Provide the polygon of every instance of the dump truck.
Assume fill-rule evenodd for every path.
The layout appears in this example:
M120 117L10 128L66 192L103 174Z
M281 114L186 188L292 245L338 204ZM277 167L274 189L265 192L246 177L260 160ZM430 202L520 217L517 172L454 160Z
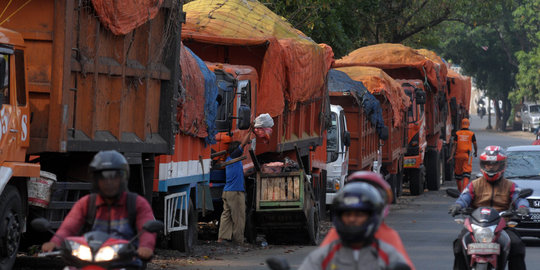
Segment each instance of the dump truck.
M182 44L180 52L180 63L182 74L181 80L183 89L182 93L178 99L178 111L176 119L179 125L179 130L174 139L174 149L172 155L162 155L156 156L156 167L154 181L154 213L157 218L164 221L164 233L169 248L185 252L192 251L197 239L198 216L212 213L213 207L209 186L211 159L211 145L215 144L215 136L217 132L215 125L215 120L217 113L217 105L215 101L218 93L216 77L203 61L187 47Z
M377 163L378 167L377 171L382 174L392 187L393 191L395 197L400 196L402 188L404 154L406 150L406 141L407 119L404 115L409 104L409 100L398 83L380 69L372 67L360 66L347 66L345 67L336 67L336 70L346 73L351 79L362 83L365 87L379 102L382 113L382 118L385 128L376 131L384 140L380 140L380 145L378 152L380 157ZM361 152L370 153L361 147ZM358 130L358 134L364 132L363 130ZM380 124L375 124L374 127L380 127ZM372 118L374 114L366 114Z
M23 238L26 244L39 244L51 235L32 234L28 222L36 217L46 217L55 230L76 201L91 190L91 180L88 175L88 164L98 151L115 149L125 154L131 168L128 187L151 200L156 155L172 153L174 143L176 103L174 96L179 90L180 69L179 58L181 7L176 1L166 1L160 5L139 4L121 11L105 5L102 1L5 1L0 4L1 15L0 42L0 73L3 101L1 110L2 118L0 196L0 240L0 269L11 269Z
M216 75L218 83L218 113L216 118L217 142L213 149L210 183L215 209L220 209L222 188L225 182L224 161L225 149L228 143L243 137L251 122L260 114L267 113L274 119L271 136L259 137L245 150L246 156L237 162L243 162L247 202L246 225L247 241L254 242L258 232L263 232L268 236L278 233L299 230L308 234L310 242L316 244L319 240L319 221L325 198L326 156L326 124L330 109L327 95L325 78L332 59L331 50L315 43L260 3L237 0L221 3L205 0L189 2L183 7L187 14L182 33L182 41L205 61L207 65ZM277 162L282 166L268 166Z
M327 150L328 154L327 175L326 204L330 205L337 192L343 187L347 175L355 171L366 170L371 171L376 169L377 162L382 160L380 154L381 140L387 139L388 129L384 123L382 109L380 103L365 87L362 82L353 80L345 73L332 68L328 75L328 87L332 111L332 121L327 133Z
M451 142L451 119L449 115L449 102L446 84L447 80L447 65L436 63L412 48L399 44L378 44L360 48L341 59L336 61L336 66L370 66L380 68L394 79L409 80L422 80L426 95L425 116L426 127L425 132L427 146L423 161L423 167L414 170L421 170L425 167L426 177L425 186L430 190L438 190L445 179L445 162L450 152ZM423 177L422 173L409 173L414 171L410 170L403 180L411 182L410 178ZM408 145L410 150L419 146ZM424 192L422 186L417 192ZM419 183L425 182L420 178Z

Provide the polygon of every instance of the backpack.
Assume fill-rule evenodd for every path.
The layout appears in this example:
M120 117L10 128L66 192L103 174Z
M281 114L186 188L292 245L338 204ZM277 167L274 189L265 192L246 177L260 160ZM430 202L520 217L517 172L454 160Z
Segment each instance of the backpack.
M96 212L97 208L96 203L97 194L92 192L89 196L88 203L86 218L85 223L80 232L79 235L81 235L91 230L94 224L95 220ZM135 232L137 231L136 224L136 215L137 217L136 208L136 201L138 194L127 191L126 205L128 214L129 223L132 228L134 228Z

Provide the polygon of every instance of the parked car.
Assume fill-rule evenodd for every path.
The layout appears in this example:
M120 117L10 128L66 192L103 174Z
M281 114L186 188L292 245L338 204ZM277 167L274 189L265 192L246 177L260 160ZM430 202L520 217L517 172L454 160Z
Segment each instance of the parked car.
M522 126L522 130L532 131L540 126L540 104L524 103L521 109Z
M508 161L507 168L505 172L505 177L514 182L521 188L530 188L534 191L532 195L527 198L530 206L530 216L516 221L518 221L517 231L523 236L527 236L540 237L540 145L527 145L523 146L512 146L507 149Z

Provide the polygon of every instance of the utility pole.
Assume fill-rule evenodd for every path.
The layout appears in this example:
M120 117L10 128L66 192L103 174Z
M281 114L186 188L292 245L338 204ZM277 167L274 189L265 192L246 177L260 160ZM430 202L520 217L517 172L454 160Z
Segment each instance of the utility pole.
M485 128L489 130L493 129L492 125L491 124L491 99L488 98L488 105L487 109L488 113L488 126Z

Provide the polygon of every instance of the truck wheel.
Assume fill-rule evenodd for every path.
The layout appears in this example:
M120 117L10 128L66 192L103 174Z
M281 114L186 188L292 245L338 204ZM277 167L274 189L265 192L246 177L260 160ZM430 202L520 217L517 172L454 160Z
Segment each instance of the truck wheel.
M196 211L191 200L189 201L188 218L188 229L183 231L179 231L171 232L171 236L169 241L169 245L171 249L177 250L182 252L191 253L197 239L198 234L197 230L198 222L198 216Z
M434 150L428 150L425 157L424 162L426 165L426 174L427 186L428 190L434 191L439 190L442 178L441 171L441 165L442 163L440 159L440 155L438 151Z
M0 270L4 270L11 269L15 261L19 246L22 232L24 218L23 215L21 197L16 187L7 184L3 192L0 196Z
M310 244L316 246L320 244L320 224L319 220L318 207L315 206L311 208L310 213L308 217L308 225L307 223Z
M410 191L411 195L416 196L421 194L424 192L425 176L425 169L422 165L422 167L415 169L410 169L409 178Z
M388 182L390 185L392 192L393 197L392 200L392 204L395 204L397 201L397 184L398 186L397 179L397 174L391 174L388 180Z
M404 173L403 169L401 169L396 176L396 187L395 191L396 193L395 197L397 198L401 196L402 195L403 187L403 183Z
M252 209L247 211L246 215L245 234L246 239L248 243L253 244L257 243L256 242L257 235L256 224L255 211Z

